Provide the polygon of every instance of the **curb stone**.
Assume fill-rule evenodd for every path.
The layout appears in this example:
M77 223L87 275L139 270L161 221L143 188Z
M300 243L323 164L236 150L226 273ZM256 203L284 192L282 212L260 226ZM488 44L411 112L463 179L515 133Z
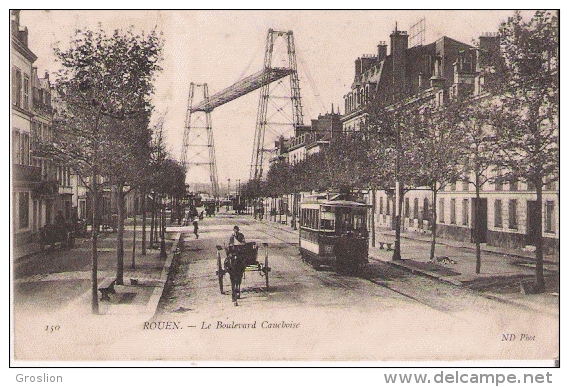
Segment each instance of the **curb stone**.
M170 251L167 257L162 270L159 281L161 286L156 286L148 302L146 310L147 313L153 316L157 313L156 312L160 298L161 298L170 273L174 256L179 250L180 245L183 243L183 233L178 233Z

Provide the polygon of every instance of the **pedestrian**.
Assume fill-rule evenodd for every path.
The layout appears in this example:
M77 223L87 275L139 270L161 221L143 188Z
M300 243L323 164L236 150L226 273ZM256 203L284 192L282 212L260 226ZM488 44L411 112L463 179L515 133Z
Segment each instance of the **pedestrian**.
M197 240L199 238L198 229L199 229L198 224L198 217L194 217L193 222L194 229L193 233L195 234Z
M64 226L66 221L62 211L61 210L57 212L55 219L55 225L63 227Z

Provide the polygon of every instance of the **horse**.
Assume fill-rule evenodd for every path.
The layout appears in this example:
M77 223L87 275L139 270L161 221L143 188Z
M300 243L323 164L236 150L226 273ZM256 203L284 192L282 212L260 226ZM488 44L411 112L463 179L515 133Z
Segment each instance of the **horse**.
M232 287L232 300L237 307L237 301L240 297L241 289L241 284L245 270L248 265L258 265L257 260L257 247L254 241L241 245L234 245L227 248L226 247L227 257L224 264L226 273L229 273Z
M246 266L246 255L234 248L230 247L227 251L227 257L224 264L225 268L225 272L229 273L231 283L232 293L232 300L237 307L237 301L240 297L241 288L241 284L244 274Z

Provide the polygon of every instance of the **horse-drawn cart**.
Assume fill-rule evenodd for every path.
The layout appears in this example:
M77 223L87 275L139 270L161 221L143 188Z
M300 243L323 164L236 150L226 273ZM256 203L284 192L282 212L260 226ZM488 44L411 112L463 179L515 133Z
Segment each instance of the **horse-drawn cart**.
M259 245L255 242L249 242L241 245L229 246L223 246L217 245L217 268L216 275L218 276L220 291L224 295L223 284L224 274L229 273L232 289L232 299L236 306L238 301L236 300L240 298L241 282L244 277L245 272L249 271L258 272L261 277L265 277L266 290L269 291L269 273L271 270L268 263L268 243L261 243L265 249L264 263L258 260L258 255ZM226 258L222 260L222 251L225 251Z
M75 242L75 237L74 232L73 225L69 224L57 225L47 224L40 228L39 233L39 242L41 251L44 251L45 245L49 245L54 249L55 244L59 243L63 247L73 247Z

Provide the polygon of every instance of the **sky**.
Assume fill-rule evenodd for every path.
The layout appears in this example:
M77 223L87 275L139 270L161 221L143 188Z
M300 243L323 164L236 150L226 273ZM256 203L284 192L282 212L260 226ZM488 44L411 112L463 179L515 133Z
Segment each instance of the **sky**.
M40 11L22 10L21 24L29 29L29 47L39 57L35 63L40 75L47 71L54 73L58 68L53 53L53 47L67 48L75 28L96 28L99 22L106 31L127 28L132 25L136 31L149 31L155 28L162 32L165 40L163 70L157 77L154 101L157 115L166 115L164 127L170 151L176 158L180 158L190 83L207 83L211 95L231 85L239 79L259 71L262 67L268 29L292 31L294 35L305 124L339 106L343 114L343 95L349 91L354 75L354 59L365 54L375 54L380 40L389 43L389 36L397 24L399 30L410 30L410 26L425 17L425 44L430 43L444 35L465 43L471 43L484 33L497 31L500 22L512 15L512 11L491 10L449 11L417 10L291 11L255 11L235 10L231 11L135 10L112 10ZM233 190L237 181L245 182L249 176L259 94L259 89L212 111L212 124L217 160L218 180L224 188L230 178ZM196 168L188 179L203 182L210 181L205 169Z

